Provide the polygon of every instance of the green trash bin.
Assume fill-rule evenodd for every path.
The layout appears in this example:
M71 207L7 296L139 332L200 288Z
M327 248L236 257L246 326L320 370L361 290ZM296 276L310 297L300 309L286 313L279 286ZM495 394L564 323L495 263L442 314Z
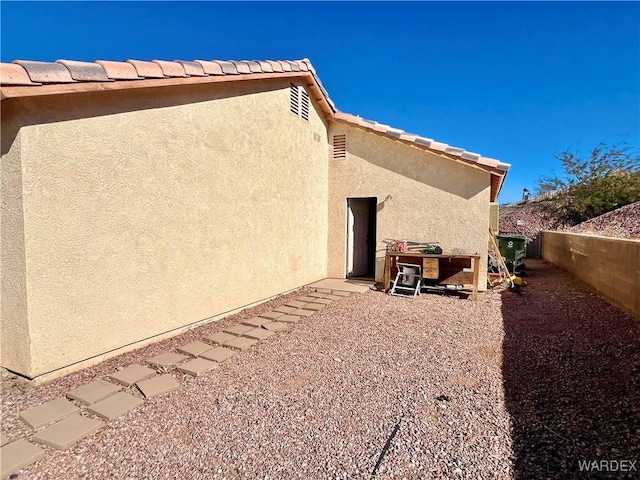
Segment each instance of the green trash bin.
M505 262L512 264L514 268L522 263L522 259L525 257L526 251L526 236L518 235L498 235L497 237L500 254L504 257Z

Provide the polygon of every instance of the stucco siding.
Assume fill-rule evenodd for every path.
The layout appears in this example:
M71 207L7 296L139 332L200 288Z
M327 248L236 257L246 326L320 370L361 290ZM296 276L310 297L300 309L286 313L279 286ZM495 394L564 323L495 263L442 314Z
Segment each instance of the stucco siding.
M438 242L445 252L476 253L481 254L480 286L483 290L486 285L486 272L490 193L490 174L477 169L456 163L438 156L344 124L335 123L330 126L330 138L334 135L347 134L347 159L330 159L329 186L328 276L344 278L346 274L346 199L361 197L377 197L376 268L376 280L382 280L384 272L385 239L404 239L423 242Z
M3 365L15 371L27 371L30 367L30 353L31 345L27 312L26 266L25 262L21 150L21 139L18 129L20 116L10 103L2 108L2 158L0 171L1 181L0 240L0 300L1 326L0 357Z
M312 107L309 122L289 112L289 83L280 80L219 85L199 85L125 92L83 94L23 101L25 116L20 133L23 171L25 250L31 343L31 367L25 374L34 376L178 327L205 319L326 277L327 267L328 148L325 122Z

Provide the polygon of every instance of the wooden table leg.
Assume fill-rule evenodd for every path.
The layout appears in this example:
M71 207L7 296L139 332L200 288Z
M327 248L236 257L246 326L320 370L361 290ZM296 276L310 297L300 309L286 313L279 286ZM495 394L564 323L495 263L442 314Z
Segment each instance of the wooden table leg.
M385 255L384 277L384 291L388 293L390 286L390 280L391 262L391 258L387 255Z
M479 258L473 258L472 261L474 265L473 276L473 287L472 300L477 300L478 287L479 279L479 267L480 265Z

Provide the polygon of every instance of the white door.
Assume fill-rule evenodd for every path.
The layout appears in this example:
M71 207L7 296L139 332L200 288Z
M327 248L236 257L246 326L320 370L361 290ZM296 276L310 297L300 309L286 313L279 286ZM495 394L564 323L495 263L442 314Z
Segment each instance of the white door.
M368 243L369 225L369 203L368 199L348 199L347 235L347 276L363 276L369 273L368 263L369 253Z

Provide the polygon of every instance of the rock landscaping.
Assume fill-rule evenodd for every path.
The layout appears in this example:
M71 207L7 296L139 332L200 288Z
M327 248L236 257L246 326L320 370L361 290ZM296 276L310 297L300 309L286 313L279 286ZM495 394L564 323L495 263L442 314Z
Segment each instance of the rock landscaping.
M321 299L308 289L297 292L39 386L5 374L2 380L2 477L17 473L17 478L385 478L468 478L472 479L591 478L580 469L583 461L637 461L640 451L640 321L620 312L567 274L541 261L529 260L527 285L520 294L482 293L477 302L446 295L424 294L415 299L395 297L372 291L345 297L331 292L316 291L337 297L317 311L304 308L323 304L298 299ZM226 342L251 339L242 335L257 328L275 333L244 350L227 348ZM639 472L619 471L607 478L632 478ZM269 314L284 305L297 310L275 317ZM180 352L185 358L162 354ZM248 329L232 328L249 322Z

